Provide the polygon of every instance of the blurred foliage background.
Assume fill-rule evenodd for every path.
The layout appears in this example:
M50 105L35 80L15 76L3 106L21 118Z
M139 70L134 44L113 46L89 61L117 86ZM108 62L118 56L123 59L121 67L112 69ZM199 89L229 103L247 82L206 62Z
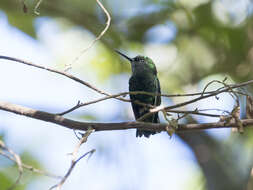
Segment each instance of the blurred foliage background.
M125 63L115 54L114 49L118 49L131 56L141 54L151 57L156 63L163 93L169 94L178 93L185 93L201 91L206 83L214 79L221 80L227 76L230 82L238 83L252 79L253 63L253 21L252 17L253 3L249 0L194 0L190 1L184 0L148 0L130 1L102 0L103 4L111 15L112 21L109 29L99 42L80 57L73 65L74 72L82 78L89 76L93 83L105 89L111 89L110 93L126 90L127 86L122 87L122 83L116 81L121 75L125 81L130 72L129 65ZM50 51L53 62L53 66L63 70L65 65L71 63L105 27L106 17L94 0L87 0L83 1L77 0L43 0L38 10L41 14L37 17L33 12L37 1L29 0L24 1L28 11L24 14L22 1L1 0L0 5L1 14L6 16L10 24L46 46ZM192 183L185 187L185 189L196 189L196 184L200 184L197 189L219 190L226 189L238 190L243 189L253 189L252 173L253 156L252 152L253 138L252 130L247 129L243 135L231 132L227 138L218 138L207 132L182 133L178 134L179 138L192 150L199 166L200 172ZM9 177L14 168L0 158L0 163L3 170L0 170L0 189L16 179ZM117 111L107 120L114 121L130 119L125 111ZM46 36L47 28L41 26L47 23L53 23L57 25L57 30L49 40ZM78 114L79 118L90 120L101 120L92 112L86 115ZM196 117L189 117L184 121L193 123L207 121ZM164 100L164 104L187 100L187 98ZM242 97L242 118L245 117L244 107L244 100ZM227 107L232 108L233 104L231 101L226 101ZM202 104L208 105L212 100L204 100ZM252 94L252 87L247 87L247 93ZM18 189L27 189L24 185ZM107 152L108 159L112 156ZM219 101L216 105L222 104ZM98 146L105 146L99 143Z

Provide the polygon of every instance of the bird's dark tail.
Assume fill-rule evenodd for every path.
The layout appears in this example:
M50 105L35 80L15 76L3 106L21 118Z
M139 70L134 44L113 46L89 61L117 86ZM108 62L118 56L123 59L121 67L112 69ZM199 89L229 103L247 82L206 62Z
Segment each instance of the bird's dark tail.
M137 129L136 133L136 137L142 137L144 134L144 137L149 138L150 135L153 135L157 133L156 131L150 131ZM158 113L155 113L152 117L154 118L150 120L153 122L151 123L160 123L159 116L158 118ZM149 117L148 120L150 119ZM148 122L150 122L149 120Z
M150 131L148 131L137 129L136 133L136 137L142 137L143 135L148 138L149 138L150 135L152 135L156 134L156 132Z

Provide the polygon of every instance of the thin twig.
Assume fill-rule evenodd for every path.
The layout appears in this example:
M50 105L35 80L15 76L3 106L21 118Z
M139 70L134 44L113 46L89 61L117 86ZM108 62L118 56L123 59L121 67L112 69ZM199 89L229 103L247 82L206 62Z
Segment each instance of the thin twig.
M83 103L81 103L80 99L75 106L65 111L60 113L56 113L56 115L60 115L61 116L71 112L79 108L80 108Z
M198 111L217 111L222 112L228 114L230 114L230 112L226 110L215 108L212 108L208 109L198 109Z
M82 144L86 142L90 134L95 131L94 129L90 128L89 128L82 137L81 139L78 143L74 150L71 154L73 157L71 163L71 165L64 177L63 177L59 183L51 187L49 190L51 190L55 188L58 190L59 190L70 175L72 171L77 163L78 162L84 157L89 154L92 155L95 151L95 149L90 150L92 151L87 152L83 155L81 157L77 158L77 154Z
M105 14L107 18L106 25L102 32L99 34L100 35L96 37L88 47L82 50L79 56L77 56L73 62L74 63L88 50L93 47L95 43L102 38L102 37L106 32L110 26L111 18L109 13L103 5L99 0L96 0L97 4L98 4ZM67 66L69 67L64 70L67 70L71 68L71 64Z
M222 116L222 115L215 114L211 114L199 112L201 110L197 110L197 109L192 111L178 110L170 110L167 112L172 113L188 114L199 115L211 117L218 117L218 118Z
M124 92L108 96L91 101L90 102L82 103L79 100L78 102L75 106L63 112L59 113L56 114L59 115L64 115L73 111L81 107L82 107L100 102L106 100L119 97L120 96L124 96L130 94L132 95L141 94L153 96L173 97L179 97L194 96L199 95L203 96L205 94L209 94L220 93L225 92L229 90L237 88L253 83L253 80L246 84L245 83L241 83L236 85L232 84L233 85L227 85L226 88L222 87L222 90L220 89L212 91L196 93L186 94L173 94L169 95L167 94L153 93L142 91ZM152 108L155 108L155 106L148 104L143 103L138 101L134 101L134 103ZM243 95L248 95L246 94L241 94L243 93L236 91L232 91L235 93L237 93ZM131 100L125 99L123 100L126 102L131 102ZM215 94L216 97L217 94Z
M64 76L73 80L81 84L86 86L91 89L99 93L100 94L108 96L112 96L110 94L98 89L99 88L97 88L89 83L82 80L72 75L65 72L59 71L59 70L47 67L36 64L16 58L5 56L1 56L0 54L0 59L4 59L17 62L20 63L30 66L38 68L49 71L50 72L56 73L60 75ZM130 100L124 100L126 99L116 97L116 99L127 102Z
M39 14L38 9L43 0L38 0L38 1L34 9L34 13L37 15L40 15L40 12Z
M14 152L14 151L10 149L5 145L3 141L0 140L0 149L1 149L7 152L12 156L15 161L15 162L18 166L18 169L19 173L18 177L15 182L15 183L11 185L12 186L7 189L9 190L13 190L19 183L23 174L23 171L22 162L19 155ZM2 155L2 150L1 153Z
M8 190L12 190L16 188L16 187L19 183L23 174L23 171L22 162L18 154L16 154L11 150L7 151L12 154L16 161L15 160L16 164L17 162L18 168L19 173L17 178L15 182L12 186L8 188Z
M79 157L76 161L72 162L70 167L69 169L61 181L57 184L51 187L49 190L51 190L55 188L58 190L59 190L66 180L70 175L76 164L83 158L89 154L93 154L95 151L95 149L90 150L92 151L87 152L83 155Z
M29 171L33 172L49 177L59 179L63 178L61 177L63 176L58 176L45 171L43 171L39 169L33 167L33 166L26 164L22 163L22 167L25 169L29 170ZM0 152L0 154L8 159L14 161L12 162L16 162L16 160L12 157L4 152Z
M10 154L5 153L5 152L0 150L0 155L1 155L14 162L18 165L19 169L19 176L16 181L9 189L14 189L15 187L19 182L20 181L23 170L23 168L29 170L29 171L37 173L48 177L59 179L63 178L60 176L55 175L38 169L31 166L27 164L25 164L21 161L20 157L16 154L4 144L4 142L0 140L0 149L4 150Z
M168 111L175 108L182 107L186 105L188 105L196 102L213 96L217 96L217 95L222 93L227 92L232 89L235 88L241 87L249 84L253 83L253 81L249 81L236 85L226 85L228 86L222 89L224 90L218 90L213 92L213 93L205 95L202 95L198 97L191 100L187 101L177 104L170 106L158 108L154 108L150 110L150 112L144 115L138 119L138 121L142 121L146 118L150 116L155 113L163 110Z
M206 90L211 84L216 82L217 83L221 83L221 81L217 80L213 80L209 82L208 82L204 88L201 94L202 97L204 95ZM224 79L223 81L225 81ZM226 78L225 77L225 79L226 79ZM222 82L222 84L223 84L223 83Z
M77 154L81 145L86 142L88 138L91 133L95 132L95 130L91 128L89 128L83 135L79 142L72 153L70 154L73 156L73 160L76 160Z

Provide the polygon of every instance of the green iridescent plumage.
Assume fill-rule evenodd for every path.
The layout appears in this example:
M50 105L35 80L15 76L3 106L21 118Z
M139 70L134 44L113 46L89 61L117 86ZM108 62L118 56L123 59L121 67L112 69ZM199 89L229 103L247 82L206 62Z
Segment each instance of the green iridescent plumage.
M142 91L154 93L160 93L160 84L157 76L157 72L156 67L152 60L150 58L142 56L137 56L134 58L130 58L123 54L117 51L116 52L130 61L132 70L132 75L129 81L129 90L130 92L137 91ZM153 105L158 106L161 104L161 97L159 96L153 96L141 94L133 95L129 94L132 102L132 106L135 117L136 120L142 116L149 112L150 108L134 103L133 101L137 100L140 102ZM159 123L159 120L158 113L154 113L154 114L144 119L143 122L146 122ZM141 137L143 134L145 137L149 137L152 133L152 135L156 133L157 132L141 130L137 129L136 133L136 137Z

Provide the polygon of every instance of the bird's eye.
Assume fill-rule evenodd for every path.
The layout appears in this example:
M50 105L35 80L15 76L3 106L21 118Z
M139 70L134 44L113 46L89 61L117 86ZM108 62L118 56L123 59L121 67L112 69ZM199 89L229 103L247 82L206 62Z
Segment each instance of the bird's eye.
M142 57L137 56L137 57L134 58L134 61L141 63L145 62L144 61Z

